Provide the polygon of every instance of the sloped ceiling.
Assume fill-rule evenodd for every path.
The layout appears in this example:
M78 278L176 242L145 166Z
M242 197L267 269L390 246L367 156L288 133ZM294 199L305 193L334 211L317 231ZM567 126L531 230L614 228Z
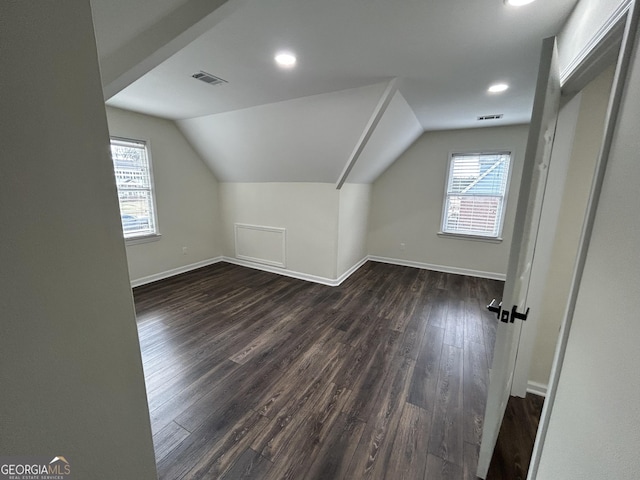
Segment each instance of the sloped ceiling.
M99 56L103 58L111 55L123 47L130 44L140 33L147 30L177 9L189 2L189 0L155 0L151 2L124 0L111 0L107 1L91 0L91 4L98 52Z
M336 182L363 129L384 89L385 83L371 86L312 96L213 115L177 121L179 127L220 181L231 182Z
M302 179L323 182L335 168L318 161L346 165L353 149L358 147L358 134L349 149L346 140L367 127L366 109L358 96L371 87L371 91L393 78L398 78L399 93L373 133L359 158L349 178L368 181L414 138L385 117L399 114L414 133L413 115L423 130L478 127L477 116L502 113L504 118L481 125L494 126L529 122L541 39L558 32L577 0L540 0L519 9L505 6L503 0L459 0L437 1L413 0L156 0L92 0L105 87L109 105L175 120L217 175L239 181ZM272 61L276 50L294 50L299 64L292 70L279 70ZM138 15L147 9L154 13L137 22L127 17L123 37L118 40L120 29L107 29L119 15ZM214 88L191 78L192 74L202 70L223 78L230 83ZM487 94L487 86L498 81L508 82L512 87L502 95ZM248 161L259 149L262 169ZM282 138L287 135L297 139L283 150ZM371 93L371 110L380 101ZM316 113L319 128L309 128ZM344 91L357 97L347 101ZM413 114L400 113L407 105ZM334 158L347 152L340 161Z
M385 112L348 176L347 181L351 183L371 183L391 165L423 132L422 126L412 110L400 92L395 92Z
M91 0L97 47L100 63L104 95L106 100L124 89L181 50L194 40L249 1L250 0Z

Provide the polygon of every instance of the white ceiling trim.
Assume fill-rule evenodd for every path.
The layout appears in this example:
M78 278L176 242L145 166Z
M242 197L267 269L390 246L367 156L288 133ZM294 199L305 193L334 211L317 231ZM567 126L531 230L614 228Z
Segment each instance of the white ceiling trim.
M601 58L607 59L611 57L616 58L620 47L626 22L626 15L631 5L631 0L624 0L611 14L603 23L584 46L562 71L560 75L561 84L564 86L569 82L572 77L579 77L587 68L586 66L599 63ZM588 83L589 79L581 83L580 88Z

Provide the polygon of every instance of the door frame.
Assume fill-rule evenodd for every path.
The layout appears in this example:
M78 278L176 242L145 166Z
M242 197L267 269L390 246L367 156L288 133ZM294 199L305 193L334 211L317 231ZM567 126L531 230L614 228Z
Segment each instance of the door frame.
M571 288L552 367L546 399L543 408L529 467L527 479L535 479L538 471L561 374L577 300L588 251L598 205L619 113L622 102L632 54L636 43L637 32L640 25L640 11L637 0L632 0L621 5L624 10L609 30L608 35L602 37L581 63L566 78L565 84L576 93L587 83L583 80L590 77L592 71L597 71L604 54L617 45L616 33L624 29L606 116L603 140L597 163L584 221Z
M624 0L610 16L601 28L595 33L583 52L560 73L562 89L563 106L577 94L603 70L609 65L617 63L630 7L634 0ZM533 311L530 318L532 325L523 326L517 348L516 366L513 379L512 396L524 397L527 392L548 396L551 381L546 385L537 385L533 386L529 384L529 372L533 358L533 351L536 340L538 312ZM541 291L533 294L542 295Z

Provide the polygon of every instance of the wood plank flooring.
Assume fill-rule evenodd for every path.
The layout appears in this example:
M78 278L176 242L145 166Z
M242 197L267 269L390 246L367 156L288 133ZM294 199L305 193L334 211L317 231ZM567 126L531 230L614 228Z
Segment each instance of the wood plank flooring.
M510 397L506 409L505 414L487 476L487 480L524 480L527 476L536 435L544 401L543 397L527 393L526 398Z
M493 298L501 296L502 282L369 262L338 287L329 287L222 263L134 289L138 323L159 477L164 480L193 479L474 479L497 320L483 308Z

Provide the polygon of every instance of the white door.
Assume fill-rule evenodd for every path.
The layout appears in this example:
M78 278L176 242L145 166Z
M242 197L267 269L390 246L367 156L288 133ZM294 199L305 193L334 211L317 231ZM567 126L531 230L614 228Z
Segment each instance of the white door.
M487 473L511 389L521 325L518 314L524 314L529 307L536 309L537 305L528 305L527 300L529 281L533 263L541 211L555 132L560 96L560 85L555 36L543 41L538 77L520 188L512 244L502 302L502 308L496 312L501 321L498 328L484 420L482 441L479 455L477 475L484 479Z

